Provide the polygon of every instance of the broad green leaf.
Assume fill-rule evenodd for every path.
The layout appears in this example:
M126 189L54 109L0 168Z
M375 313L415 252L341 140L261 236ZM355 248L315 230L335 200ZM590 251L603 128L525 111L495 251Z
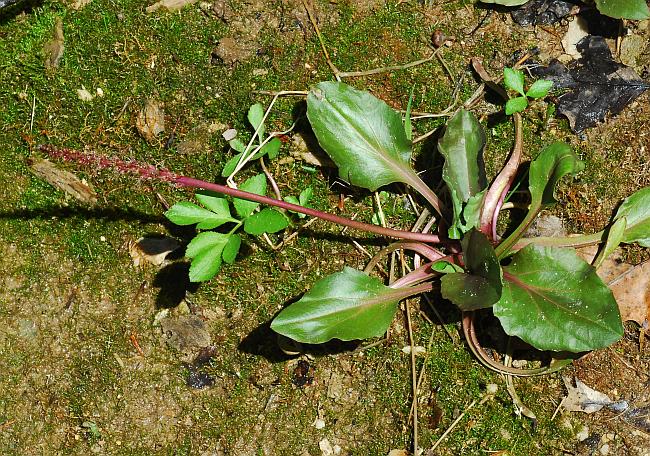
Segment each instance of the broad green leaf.
M299 300L281 311L271 324L273 330L298 342L315 344L326 342L334 338L346 341L380 336L385 333L396 312L399 301L408 295L403 289L393 289L384 285L377 279L346 266L343 271L333 274L321 279Z
M212 229L229 222L237 222L237 220L231 217L230 214L218 214L190 202L181 202L174 205L167 211L164 214L170 221L178 225L188 225L197 224L197 228L202 229Z
M229 143L230 147L236 151L241 153L245 152L246 146L242 141L237 138L235 138L229 141Z
M204 191L200 191L195 194L196 199L205 207L218 215L225 217L231 217L230 209L228 201L224 198L218 197L210 194Z
M320 145L329 155L338 167L340 177L354 185L374 191L381 186L396 182L410 183L419 179L410 166L411 154L411 143L406 136L400 115L385 103L366 92L360 91L340 82L322 82L310 91L307 100L307 116Z
M471 112L462 109L449 120L444 134L438 143L438 148L445 159L442 176L449 189L452 200L454 213L453 222L448 235L453 239L458 239L462 233L469 229L465 229L461 219L463 206L470 198L484 189L487 184L483 162L482 152L485 145L485 135L479 122Z
M511 115L517 112L521 112L525 110L528 105L528 100L523 96L517 98L509 99L506 103L505 107L505 111L506 115Z
M522 71L507 67L504 67L504 82L507 88L517 92L523 96L525 96L524 85L524 75Z
M276 158L279 153L282 143L276 136L268 142L261 148L259 152L254 155L252 159L258 159L266 155L270 159Z
M535 81L526 93L526 96L533 98L541 98L547 95L553 85L553 81L540 79L540 80Z
M288 196L283 197L284 201L288 202L292 204L300 205L300 202L298 198L294 196L290 195Z
M447 261L443 260L441 261L437 261L431 264L431 269L432 271L444 274L457 273L461 273L465 271L461 267Z
M494 4L496 4L506 6L517 6L522 5L528 2L530 0L481 0L481 3Z
M222 171L221 174L222 177L227 177L231 175L234 171L241 158L243 154L244 153L238 153L226 162Z
M240 187L241 190L260 195L265 195L267 184L265 174L259 174L246 180ZM243 219L248 218L259 205L259 203L254 202L241 199L235 198L233 204L238 215Z
M592 262L592 266L597 270L603 262L620 244L625 234L627 219L623 217L618 219L609 227L606 241Z
M531 211L536 210L540 207L554 204L557 202L554 196L555 188L558 181L564 176L568 174L576 174L584 169L584 163L578 159L576 155L566 143L556 142L549 145L542 150L536 159L531 162L529 173L529 188L531 195Z
M258 138L261 144L265 135L265 129L264 125L262 121L264 117L264 107L258 103L253 105L249 108L248 119L254 130L259 130L258 131ZM258 129L261 124L261 127Z
M619 310L611 291L597 275L595 269L578 256L574 250L528 245L514 255L511 263L504 267L504 284L502 298L493 306L493 312L499 319L506 333L519 338L541 350L580 352L605 347L617 341L624 334Z
M450 273L441 277L441 291L443 298L447 299L464 311L468 311L491 307L500 297L488 280L480 276L463 273Z
M465 206L462 213L464 221L464 225L463 229L466 232L474 228L479 227L480 223L480 216L484 198L487 189L486 189L470 197Z
M247 233L254 235L260 235L264 233L274 233L282 230L289 225L289 221L285 215L278 211L270 208L266 208L261 211L252 215L245 220L244 229Z
M274 138L268 142L256 153L248 160L256 160L266 155L271 159L277 157L282 143L278 138ZM232 148L240 152L231 158L225 165L221 173L222 177L228 177L233 173L243 154L245 147L241 142L241 150ZM233 141L239 141L235 139L231 141L231 146Z
M311 186L304 188L301 192L298 199L301 206L303 206L307 207L313 196L313 190Z
M490 307L500 299L502 290L502 273L499 261L491 244L484 234L476 230L472 230L465 236L461 242L465 264L465 272L445 275L441 279L441 292L443 297L453 302L462 310L467 311Z
M645 0L596 0L596 5L598 9L602 14L619 19L626 19L641 20L650 18L650 12L647 4Z
M626 217L627 221L625 233L622 242L627 243L631 243L635 242L644 247L650 247L650 187L646 187L636 192L624 200L613 219L616 220Z
M231 265L235 260L240 248L241 244L241 237L236 234L231 234L228 239L226 244L223 249L222 256L223 261Z
M199 282L211 279L220 269L222 257L222 252L228 241L229 235L210 231L199 233L188 245L186 251L186 256L193 259L192 260L189 272L189 277L191 282Z

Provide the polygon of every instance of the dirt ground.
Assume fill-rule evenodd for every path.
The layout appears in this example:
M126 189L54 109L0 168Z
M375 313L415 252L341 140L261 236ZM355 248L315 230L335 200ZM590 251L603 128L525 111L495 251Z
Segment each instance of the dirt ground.
M288 455L412 455L413 435L411 370L405 312L399 311L386 340L331 344L294 355L284 353L268 322L289 302L293 302L320 277L348 266L360 269L381 246L371 236L357 235L317 220L277 252L261 239L249 236L237 261L207 283L192 284L182 247L157 266L145 259L134 265L135 243L141 236L171 237L184 247L195 232L171 224L162 215L167 205L192 198L191 192L112 173L56 163L82 180L80 194L51 185L33 167L42 158L37 145L47 143L148 162L208 180L217 180L231 152L221 134L230 127L250 135L245 117L250 104L270 102L267 91L306 90L317 82L334 79L313 24L318 27L333 64L343 72L406 64L431 54L431 37L437 30L447 38L439 57L411 68L346 79L349 84L371 92L395 108L404 109L414 86L414 112L439 113L455 101L467 99L481 83L469 67L471 57L481 57L489 74L498 75L528 49L539 48L535 58L544 63L564 53L561 41L569 26L568 18L553 25L523 27L515 24L506 10L466 1L293 1L219 0L193 2L176 11L146 11L148 5L132 0L40 1L7 10L0 17L0 177L0 453L15 455L86 454ZM424 301L409 301L417 344L427 348L416 364L425 373L418 397L419 445L425 455L650 455L650 347L643 327L628 321L624 338L609 348L590 353L557 374L514 380L521 401L537 415L535 422L518 414L502 377L478 364L464 343L457 313L439 297L431 297L445 318L442 325ZM526 157L553 140L567 141L587 164L584 173L558 189L559 206L552 211L572 233L602 230L622 198L650 184L650 93L646 91L620 114L576 135L564 117L547 115L551 100L535 102L525 116ZM314 189L314 207L370 222L374 206L370 194L338 185L333 170L312 162L302 136L290 134L278 159L267 164L284 194L296 194L309 185ZM512 147L511 126L489 95L474 108L489 132L485 163L493 177ZM565 411L560 404L568 392L563 378L580 381L629 407L623 412L606 408L591 414ZM647 82L650 69L650 26L643 21L626 23L622 39L607 38L614 53L636 39L630 66ZM390 225L407 229L414 218L400 192L385 194L384 208ZM302 107L299 99L281 98L269 116L269 129L288 129ZM629 247L622 252L626 261L636 265L650 258L649 250ZM444 117L413 122L418 136L443 125ZM459 421L434 451L428 452L458 417ZM148 118L142 114L150 101L157 107ZM497 393L485 398L493 384ZM421 153L433 144L425 141Z

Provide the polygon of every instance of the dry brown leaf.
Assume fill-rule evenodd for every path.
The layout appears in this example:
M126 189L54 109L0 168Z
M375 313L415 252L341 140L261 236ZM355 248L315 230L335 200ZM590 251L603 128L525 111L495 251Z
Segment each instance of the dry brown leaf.
M567 410L577 412L593 413L598 411L605 407L618 412L625 411L629 406L627 402L623 400L617 401L612 401L607 395L589 387L577 378L575 378L575 388L568 377L562 377L567 389L568 394L562 402L562 406Z
M51 69L57 68L64 52L64 43L63 24L62 19L58 17L55 24L54 36L52 40L47 42L44 46L43 51L45 56L45 60L44 64L46 69L50 70Z
M149 13L156 11L160 9L164 9L170 11L174 11L178 10L182 8L186 5L195 3L198 0L161 0L146 8L146 12Z
M622 262L620 249L616 251L605 260L597 271L598 275L611 289L618 304L621 315L622 321L634 321L641 325L650 320L650 260L635 266ZM591 262L599 249L595 246L578 249L578 254L583 257L586 261Z
M142 110L138 114L136 121L136 127L141 135L149 142L153 142L157 135L165 131L165 122L164 111L161 105L156 100L149 99Z
M650 260L633 267L609 283L609 285L619 306L623 321L631 320L643 325L650 320Z
M143 237L134 242L130 243L129 248L129 253L132 259L134 266L139 266L146 262L159 266L163 264L168 254L178 249L180 245L175 239L167 237Z
M49 184L82 202L92 204L97 202L96 194L89 184L81 180L73 174L67 171L59 169L50 161L43 159L41 160L31 160L30 165L33 172L39 177L47 181Z

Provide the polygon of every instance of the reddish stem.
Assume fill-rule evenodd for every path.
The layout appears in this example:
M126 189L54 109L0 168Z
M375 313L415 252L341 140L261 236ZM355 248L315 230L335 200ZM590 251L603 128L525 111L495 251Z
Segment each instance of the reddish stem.
M436 235L392 229L356 221L328 213L240 190L176 174L166 168L158 168L152 165L135 161L129 161L114 157L104 157L91 152L83 152L66 148L60 148L50 145L42 145L38 148L43 152L52 157L102 169L110 168L120 172L134 174L143 179L153 179L173 183L180 186L210 190L227 195L285 209L323 219L337 224L387 237L430 243L441 243L440 237Z

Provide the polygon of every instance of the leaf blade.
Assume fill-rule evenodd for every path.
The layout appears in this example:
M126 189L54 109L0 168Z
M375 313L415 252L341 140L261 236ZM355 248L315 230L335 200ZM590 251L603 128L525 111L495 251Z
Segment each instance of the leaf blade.
M381 186L396 182L410 183L418 177L410 167L411 151L411 144L405 133L401 117L385 103L366 92L359 91L343 83L335 82L322 82L310 91L307 100L307 115L319 143L339 168L340 177L354 185L374 191Z
M448 123L444 134L438 143L438 149L445 159L443 167L443 179L446 183L452 197L453 215L453 221L448 234L453 239L458 239L461 233L468 231L471 227L465 227L462 222L461 217L463 206L470 198L483 190L487 185L482 154L486 141L486 137L478 120L471 112L461 109Z
M342 340L354 340L380 336L385 333L396 311L400 298L398 291L385 286L379 280L346 266L343 271L331 275L319 280L300 300L286 308L272 321L271 327L274 331L303 343L323 343L335 338Z
M525 96L524 85L524 75L522 71L507 67L504 67L504 82L506 87L518 93L523 96Z
M626 227L622 242L627 243L631 243L635 242L644 247L650 247L650 187L645 187L626 198L615 213L614 222L624 217L627 219Z
M190 282L200 282L209 280L219 271L221 266L222 252L228 240L229 235L209 231L200 233L188 244L186 251L186 256L192 259L189 274Z
M173 205L169 210L164 213L165 217L175 224L182 226L197 224L197 228L202 229L212 229L229 222L237 222L232 217L218 214L187 201L183 201Z
M608 346L620 338L623 332L620 314L612 293L597 275L594 268L577 256L573 250L529 245L515 254L510 265L504 267L504 285L502 298L493 306L493 312L509 335L518 337L537 348L543 350L581 352Z
M529 89L526 93L526 97L537 98L541 98L547 95L553 85L553 82L549 80L539 79L533 83Z
M265 195L267 186L266 178L264 174L259 174L246 180L240 187L240 189L246 191L260 195ZM248 218L259 205L259 203L236 198L233 198L233 205L237 214L243 219Z
M264 208L263 210L248 217L244 223L244 229L248 234L255 235L260 235L266 233L274 233L283 230L289 225L289 221L285 215L278 211L270 208Z
M596 0L596 5L598 9L602 14L618 19L625 19L642 20L650 17L650 11L645 1L646 0Z

